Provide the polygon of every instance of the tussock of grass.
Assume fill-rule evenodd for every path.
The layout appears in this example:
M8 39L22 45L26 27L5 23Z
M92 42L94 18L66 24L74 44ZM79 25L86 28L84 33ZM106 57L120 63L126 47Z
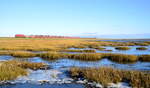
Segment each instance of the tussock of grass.
M12 61L8 61L4 62L4 64L15 65L22 68L27 69L27 68L35 70L46 67L46 64L42 63L36 63L28 62L24 62L20 61L22 62L18 61L10 60Z
M145 88L149 88L150 86L150 74L142 73L144 72L134 71L122 70L118 70L113 68L107 67L102 67L100 68L71 68L70 71L72 77L75 78L83 78L81 77L88 79L90 81L95 81L105 86L107 86L109 82L110 83L125 82L129 82L129 84L133 87L141 88L141 87Z
M26 62L22 62L11 60L13 61L8 61L0 62L0 81L14 80L15 79L20 76L23 76L28 74L28 72L26 70L27 68L35 70L42 68L45 68L46 66L46 64L42 63L36 63Z
M74 46L69 46L69 48L82 48L80 49L84 48L88 48L84 45L72 45Z
M47 60L54 60L58 59L62 57L62 54L61 53L53 52L49 52L47 53L43 53L36 55Z
M139 61L150 62L150 55L141 55L139 56L138 57Z
M143 47L137 47L136 50L147 50L149 48Z
M107 48L100 47L96 49L101 51L102 49L102 51L106 49Z
M10 55L9 51L0 51L0 55Z
M33 57L37 55L31 52L25 51L14 51L9 53L11 54L9 55L16 57Z
M109 53L111 54L103 54L103 57L107 58L113 61L118 62L124 63L129 62L134 62L138 60L137 56L133 55L119 54L113 54Z
M3 81L12 80L18 77L19 76L27 75L27 71L24 69L15 65L4 63L0 62L0 81Z
M88 48L99 49L100 48L98 44L90 44L89 43Z
M117 47L114 49L121 50L129 50L131 48L127 47Z
M101 58L101 54L95 53L86 53L82 54L70 54L68 57L68 58L81 60L90 61L100 60Z
M97 51L93 50L77 50L69 49L67 50L61 50L64 52L86 52L89 53L87 52L91 53L89 52L94 53Z

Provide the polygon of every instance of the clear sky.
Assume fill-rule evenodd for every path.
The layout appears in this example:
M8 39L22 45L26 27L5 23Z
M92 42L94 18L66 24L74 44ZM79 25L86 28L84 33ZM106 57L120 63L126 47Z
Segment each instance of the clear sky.
M73 35L96 34L100 35L117 34L141 34L150 33L150 0L0 0L0 36L12 36L15 34L36 34L63 35Z

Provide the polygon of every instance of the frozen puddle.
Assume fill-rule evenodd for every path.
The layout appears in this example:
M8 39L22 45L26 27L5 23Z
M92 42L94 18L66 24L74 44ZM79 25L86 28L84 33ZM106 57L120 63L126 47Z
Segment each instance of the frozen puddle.
M31 83L35 84L50 83L50 84L57 83L72 83L70 82L74 80L70 78L64 78L62 79L58 77L58 75L63 74L63 73L57 70L51 69L49 70L40 70L32 71L34 70L29 70L29 75L27 76L20 77L16 79L17 80L10 82L13 83Z

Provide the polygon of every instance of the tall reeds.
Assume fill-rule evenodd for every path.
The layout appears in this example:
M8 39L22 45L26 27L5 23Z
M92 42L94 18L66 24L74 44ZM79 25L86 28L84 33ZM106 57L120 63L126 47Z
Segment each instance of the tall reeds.
M149 88L150 86L150 74L138 71L124 70L120 70L108 67L103 67L99 68L71 68L70 71L72 77L76 79L77 78L84 78L89 80L87 81L94 81L103 85L103 86L107 86L109 82L110 83L126 82L129 82L130 86L137 88Z

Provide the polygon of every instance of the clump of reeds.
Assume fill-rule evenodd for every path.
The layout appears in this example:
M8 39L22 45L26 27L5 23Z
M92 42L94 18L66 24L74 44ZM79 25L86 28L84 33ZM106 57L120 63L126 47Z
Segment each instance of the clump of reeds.
M18 77L19 76L27 75L27 71L24 69L15 65L3 63L0 63L0 81L3 81L12 80Z
M103 54L103 58L108 58L110 60L117 62L123 63L130 62L134 62L138 60L137 56L133 55L119 54L113 54L109 53L107 54Z
M63 55L61 53L55 52L50 52L46 53L43 53L36 55L47 60L55 60L61 58Z
M143 43L135 43L135 45L144 46L148 46L149 44L145 42L141 42Z
M143 47L137 47L136 50L147 50L149 48Z
M94 81L103 85L103 86L107 86L109 82L110 83L126 82L130 82L129 83L132 87L143 88L141 87L145 88L149 88L150 86L150 74L142 72L137 71L121 70L116 69L108 67L94 68L78 68L74 67L76 68L71 68L70 71L72 77L75 78L84 78L89 80L87 81Z
M114 49L121 50L129 50L131 48L127 47L117 47Z
M0 55L10 55L9 51L2 50L1 52L0 50Z
M11 51L10 54L11 56L18 57L33 57L37 55L31 52L25 51Z
M35 70L43 68L45 68L47 65L43 63L36 63L28 62L18 61L10 60L12 61L8 61L4 62L4 64L15 65L22 68L27 69L27 68Z
M150 55L141 55L139 56L138 57L139 61L150 62Z
M68 55L68 58L81 60L90 61L100 60L102 58L101 55L102 54L94 53L84 53L82 54L72 54Z
M88 49L90 50L76 50L72 49L68 49L66 50L62 50L60 51L67 52L82 52L91 53L95 53L97 51L93 50Z
M102 51L106 49L107 48L102 47L98 47L100 48L96 48L96 49L101 51L102 49Z
M88 48L99 49L100 48L98 44L90 44L89 43Z

